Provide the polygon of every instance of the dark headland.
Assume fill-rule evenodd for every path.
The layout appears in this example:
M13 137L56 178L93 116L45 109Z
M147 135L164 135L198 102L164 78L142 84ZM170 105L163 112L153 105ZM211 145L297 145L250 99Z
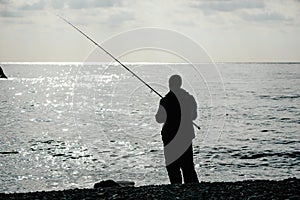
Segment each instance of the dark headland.
M3 70L1 66L0 67L0 78L4 78L7 79L7 76L5 75Z
M69 199L87 199L85 200L94 199L291 199L300 199L300 179L293 178L278 181L264 180L251 180L235 182L202 182L198 184L166 185L154 185L135 187L111 187L92 189L74 189L59 191L40 192L26 193L0 194L0 199Z

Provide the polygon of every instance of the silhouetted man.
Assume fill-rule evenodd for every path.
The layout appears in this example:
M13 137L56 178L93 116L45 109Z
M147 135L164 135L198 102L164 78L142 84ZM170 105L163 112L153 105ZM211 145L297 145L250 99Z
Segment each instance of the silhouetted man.
M195 137L193 125L193 120L197 119L197 105L193 96L181 88L182 80L179 75L172 75L169 80L169 91L164 98L161 99L156 117L156 121L159 123L164 123L161 133L164 146L164 150L166 165L166 167L171 184L176 183L182 183L181 170L184 178L184 183L192 183L199 182L194 168L193 157L192 141Z

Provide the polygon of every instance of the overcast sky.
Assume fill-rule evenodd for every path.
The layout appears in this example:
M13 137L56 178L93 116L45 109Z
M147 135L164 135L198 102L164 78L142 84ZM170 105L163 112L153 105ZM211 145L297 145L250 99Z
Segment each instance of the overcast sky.
M119 0L113 1L101 0L0 0L0 62L16 61L21 62L25 61L54 62L64 61L79 62L83 61L95 47L81 35L54 15L56 13L60 14L76 25L98 42L101 43L114 35L137 28L148 27L156 27L170 29L181 33L191 38L204 47L213 60L221 62L233 61L300 61L300 0L294 0L174 0Z

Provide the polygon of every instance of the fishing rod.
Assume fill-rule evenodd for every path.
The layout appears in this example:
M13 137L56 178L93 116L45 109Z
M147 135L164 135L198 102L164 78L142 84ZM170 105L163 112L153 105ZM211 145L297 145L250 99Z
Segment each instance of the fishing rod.
M163 96L154 89L141 78L135 73L122 63L110 53L107 51L101 46L91 38L74 25L70 22L61 16L57 14L57 16L68 24L70 25L79 32L83 35L89 40L102 50L108 55L121 65L124 68L139 80L145 85L152 91L157 94L160 98L163 98ZM199 126L193 122L193 125L199 130L201 129L200 126Z

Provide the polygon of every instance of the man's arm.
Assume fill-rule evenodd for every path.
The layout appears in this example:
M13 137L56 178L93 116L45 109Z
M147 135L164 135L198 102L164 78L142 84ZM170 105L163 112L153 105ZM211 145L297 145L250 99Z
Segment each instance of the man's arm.
M159 106L156 116L155 114L155 117L157 122L160 123L164 123L166 120L167 116L166 112L164 108L160 103Z
M191 96L192 101L191 99L192 111L192 120L195 120L197 117L197 104L193 96Z

